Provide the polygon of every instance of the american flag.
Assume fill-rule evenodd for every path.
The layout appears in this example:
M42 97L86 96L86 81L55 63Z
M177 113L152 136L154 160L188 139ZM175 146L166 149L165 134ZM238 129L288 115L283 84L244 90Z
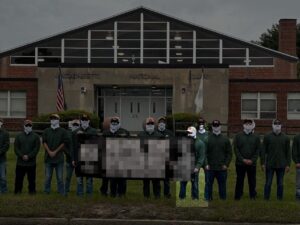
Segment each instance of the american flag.
M65 109L65 101L63 85L63 81L62 77L61 68L59 68L58 83L57 92L56 103L56 107L57 111L64 111Z

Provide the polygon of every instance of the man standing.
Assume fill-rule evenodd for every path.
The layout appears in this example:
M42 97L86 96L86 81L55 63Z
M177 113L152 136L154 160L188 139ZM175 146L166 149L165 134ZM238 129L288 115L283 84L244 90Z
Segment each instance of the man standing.
M27 173L29 194L36 194L36 157L39 151L40 147L40 140L39 136L32 131L32 120L25 120L24 123L24 128L23 126L24 131L17 135L15 139L14 146L14 150L17 157L15 184L15 194L22 192L24 177Z
M295 162L296 166L296 200L300 201L300 134L299 134L295 136L293 140L292 153L293 161Z
M277 199L282 201L283 195L283 180L285 172L289 172L290 165L291 161L290 142L289 138L281 132L281 120L275 119L272 124L272 132L264 136L263 145L261 156L262 169L266 172L266 181L264 189L264 199L269 200L271 191L272 181L274 173L276 173L277 179Z
M157 129L158 131L163 137L168 138L174 137L174 136L173 132L172 132L166 128L167 124L166 122L167 122L165 117L160 117L158 120L158 124ZM171 197L170 188L170 182L168 178L167 178L163 180L164 184L164 195L166 198L170 198Z
M0 117L0 193L7 193L7 189L6 170L6 152L8 151L10 143L9 137L9 133L3 128L4 121Z
M202 167L205 159L205 145L203 141L199 138L197 136L197 131L195 127L188 127L187 132L187 136L191 138L195 141L194 145L195 151L195 167L193 172L191 176L191 186L192 186L191 190L191 195L193 200L198 200L199 198L199 187L198 189L199 171L201 167ZM187 181L181 181L180 184L180 189L179 198L181 199L185 199L186 195L186 189Z
M78 145L77 134L84 134L89 137L96 136L97 136L97 131L96 129L91 127L90 124L90 118L88 115L84 114L81 117L80 121L81 127L75 131L75 135L73 159L73 166L76 167L78 162L78 151L79 147ZM79 196L83 196L84 190L83 177L77 177L77 195ZM93 177L86 177L86 193L87 195L91 195L93 192Z
M255 126L254 121L249 119L245 119L243 123L243 132L237 134L234 140L234 150L236 157L236 172L237 176L236 179L235 196L235 200L240 200L242 196L243 192L244 184L244 179L247 172L249 188L249 193L250 199L256 199L256 162L259 154L260 148L260 140L259 136L253 133Z
M219 195L220 199L225 200L227 195L226 187L227 177L227 170L229 166L230 162L232 158L232 153L231 144L228 138L221 134L221 124L219 120L214 120L212 123L212 134L208 136L207 151L207 163L206 167L208 178L208 199L209 201L213 199L212 192L213 194L213 188L214 178L216 178L218 183L219 189Z
M43 145L45 149L45 176L46 174L44 192L48 194L50 193L53 170L55 169L56 173L57 183L57 189L60 194L64 195L63 168L64 170L64 152L63 154L64 147L69 145L69 139L67 133L65 129L60 127L60 118L58 114L51 114L50 119L51 127L45 130L42 136L43 141Z
M70 144L63 149L65 149L66 165L65 187L65 193L66 195L69 193L70 189L71 180L74 168L72 162L72 157L74 145L74 138L76 130L78 130L80 126L80 123L78 119L70 121L69 120L68 128L69 128L67 132Z
M201 139L200 140L204 142L205 146L205 155L206 157L206 151L208 140L208 131L207 133L205 126L206 126L206 122L201 116L198 121L198 128L197 137ZM205 167L207 164L207 159L205 156L205 160L204 160L202 168L203 168L205 177L205 183L204 194L204 198L207 202L208 198L208 179L207 172L205 168Z
M112 117L110 121L110 129L103 132L103 137L129 137L130 135L128 131L122 128L121 127L121 123L119 117ZM111 197L116 197L116 196L120 197L125 196L126 192L126 179L124 178L111 178L110 181L110 193ZM101 193L103 193L107 196L108 182L108 178L103 178L102 181Z
M149 138L151 137L155 138L159 137L163 137L160 133L155 130L155 119L151 117L148 117L145 122L144 131L140 132L138 135L139 137L144 138ZM159 179L154 179L144 178L143 181L143 193L144 197L149 198L150 196L150 180L152 181L153 189L153 193L155 198L160 198L160 190L161 188Z

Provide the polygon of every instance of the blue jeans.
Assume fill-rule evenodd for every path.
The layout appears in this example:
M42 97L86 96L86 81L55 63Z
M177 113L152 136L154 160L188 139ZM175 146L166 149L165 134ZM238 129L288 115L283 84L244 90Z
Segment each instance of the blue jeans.
M208 176L207 171L208 170L204 169L205 181L204 195L204 199L207 200L208 200Z
M219 191L219 195L220 199L225 200L227 196L226 184L227 178L227 170L207 170L208 182L208 199L206 200L212 200L213 198L212 194L213 192L213 188L214 178L216 178L218 183Z
M283 196L283 180L285 172L285 168L266 168L266 183L264 189L264 198L265 200L269 200L270 198L271 189L273 177L274 173L276 173L277 181L277 198L278 200L282 200Z
M77 195L79 196L83 196L84 192L84 190L83 177L77 177ZM91 195L93 192L93 178L91 177L86 177L86 193L87 195Z
M199 174L198 172L196 173L192 173L191 178L191 195L192 199L199 199L199 188L198 186ZM180 183L180 187L179 198L181 199L185 199L186 195L186 191L187 181L181 181Z
M300 168L296 169L296 199L299 200L300 200Z
M7 193L8 190L7 189L6 171L6 161L2 162L0 162L0 193Z
M64 162L60 162L62 163L45 163L45 181L44 192L48 194L50 193L51 187L51 183L53 172L54 168L56 172L57 186L57 190L60 194L64 195L64 187L63 176Z
M73 172L74 168L71 162L66 162L66 170L65 185L65 192L66 194L69 193L70 189L70 185Z

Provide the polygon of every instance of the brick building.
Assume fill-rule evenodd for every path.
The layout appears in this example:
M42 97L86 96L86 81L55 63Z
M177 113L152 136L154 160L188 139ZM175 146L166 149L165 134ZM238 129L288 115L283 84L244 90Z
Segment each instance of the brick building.
M242 118L254 118L258 126L258 130L264 131L274 118L280 118L287 127L300 127L300 83L297 79L296 34L296 19L283 19L279 21L279 52L193 24L163 14L146 8L141 7L112 17L16 48L0 53L0 117L4 118L10 129L17 129L25 117L31 118L39 113L49 113L55 111L57 76L61 67L64 83L66 101L70 109L84 109L98 114L102 120L108 116L116 115L121 117L125 128L134 131L140 130L142 120L148 116L156 117L178 112L198 112L209 121L216 118L220 119L222 123L228 124L228 130L234 132L240 130ZM298 128L288 128L293 131Z

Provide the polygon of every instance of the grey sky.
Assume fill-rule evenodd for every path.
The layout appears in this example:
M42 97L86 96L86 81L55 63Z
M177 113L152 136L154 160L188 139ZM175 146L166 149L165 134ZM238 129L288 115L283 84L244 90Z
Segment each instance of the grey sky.
M159 12L205 27L245 40L257 40L261 34L269 28L281 18L293 18L300 19L300 0L106 0L4 0L0 0L0 52L9 49L78 27L93 22L115 15L140 6L144 6Z

